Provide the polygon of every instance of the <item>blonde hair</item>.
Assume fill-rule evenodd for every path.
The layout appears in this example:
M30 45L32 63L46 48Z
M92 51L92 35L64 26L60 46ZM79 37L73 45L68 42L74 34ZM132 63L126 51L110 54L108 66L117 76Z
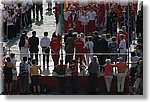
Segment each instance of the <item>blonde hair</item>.
M111 62L111 59L107 59L104 61L108 64L112 63Z

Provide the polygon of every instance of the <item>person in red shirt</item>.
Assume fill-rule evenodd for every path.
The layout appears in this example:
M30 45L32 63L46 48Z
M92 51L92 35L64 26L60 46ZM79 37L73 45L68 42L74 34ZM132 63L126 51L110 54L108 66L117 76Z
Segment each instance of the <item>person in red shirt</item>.
M73 94L77 93L77 84L78 70L78 62L75 60L72 61L71 69L72 73L71 72L72 75L71 80L72 92Z
M118 18L119 27L121 28L121 23L123 15L123 7L122 9L121 5L118 5L115 10L117 14Z
M118 92L119 94L123 94L124 90L124 87L126 75L126 69L127 65L124 61L123 63L123 58L121 57L119 57L119 62L116 63L117 71L118 69L117 82Z
M108 94L110 93L111 85L113 77L113 67L115 67L115 65L111 64L111 60L110 59L106 59L106 63L103 67L105 68L104 75L104 77L105 81Z
M52 38L50 42L51 51L51 55L54 63L54 66L58 64L60 56L59 57L60 45L61 36L59 35L57 36L55 32L54 32L52 36ZM55 66L54 69L55 71Z
M82 61L83 62L84 55L80 53L83 53L84 51L84 42L82 38L81 39L81 35L78 35L76 40L74 41L75 53L75 58L78 62L78 58L80 61L80 65L83 65Z

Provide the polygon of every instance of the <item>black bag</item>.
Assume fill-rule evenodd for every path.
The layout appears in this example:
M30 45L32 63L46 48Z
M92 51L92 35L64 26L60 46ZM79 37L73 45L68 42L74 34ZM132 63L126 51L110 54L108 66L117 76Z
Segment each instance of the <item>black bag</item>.
M57 74L61 75L65 75L65 72L64 65L60 65L60 66L57 70Z

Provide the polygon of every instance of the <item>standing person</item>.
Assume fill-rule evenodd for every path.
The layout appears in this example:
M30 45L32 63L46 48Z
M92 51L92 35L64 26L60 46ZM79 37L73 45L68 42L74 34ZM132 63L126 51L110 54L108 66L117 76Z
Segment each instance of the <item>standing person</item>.
M15 54L13 53L10 54L11 62L12 63L14 67L12 69L12 82L13 80L12 84L13 90L16 90L17 88L17 75L16 64L17 60L15 58Z
M45 10L51 11L52 9L52 0L46 0L47 4L48 4L48 8Z
M84 52L84 48L83 48L85 44L81 37L81 35L77 35L77 39L74 41L75 53L75 58L77 61L80 60L80 66L83 65L84 55L82 53Z
M20 73L19 74L20 78L20 82L21 86L20 85L21 89L21 91L20 89L22 95L23 94L28 94L28 86L29 88L28 81L28 68L27 57L23 57L23 60L20 64Z
M88 29L89 18L86 12L87 11L84 11L82 16L81 17L81 28L83 29L80 31L86 35L88 35L89 32L88 31L89 27Z
M58 75L57 78L58 76L58 80L60 91L61 94L65 94L66 92L66 76L65 76L67 65L65 64L64 66L63 61L64 60L60 60L60 65L56 65L56 70L58 71L56 71Z
M92 61L88 67L89 77L89 90L91 94L96 94L97 83L98 77L97 79L97 74L99 66L99 64L97 62L97 57L95 56L93 56L93 60Z
M7 36L9 40L15 37L15 34L16 36L14 29L13 31L14 27L14 23L15 15L13 11L13 10L10 9L8 12L8 15L6 19L7 23L8 32L6 33L8 33Z
M109 52L112 53L117 53L118 45L116 41L116 37L114 35L112 38L112 41L109 45ZM116 62L117 61L117 57L114 55L111 56L111 61L114 62Z
M40 38L36 37L36 31L33 31L32 33L32 37L29 38L29 49L31 58L33 59L33 55L35 54L35 57L37 65L38 65L38 55L39 47L38 49L39 43L39 39Z
M12 68L14 68L14 66L11 62L11 61L10 57L7 57L6 60L4 68L4 79L6 91L5 90L6 94L7 94L11 93L12 89Z
M107 93L110 94L111 89L111 85L113 77L113 67L116 65L111 64L111 60L110 59L106 59L106 63L103 67L105 68L104 74L105 84L106 82Z
M104 33L101 37L101 40L99 42L99 52L97 53L108 53L109 49L108 48L108 42L106 40L106 36ZM99 64L103 66L105 63L105 61L107 57L107 55L98 55ZM102 66L100 70L103 71L103 67Z
M39 10L40 12L41 20L43 20L43 0L41 1L37 1L36 4L36 19L38 22L39 18Z
M92 60L93 52L94 43L92 41L92 37L90 37L87 39L87 43L86 41L84 48L87 48L85 49L90 51L88 52L86 52L86 64L89 65L89 64Z
M59 35L57 36L55 32L54 32L52 36L52 38L50 42L51 51L51 55L54 63L54 72L55 70L55 66L58 65L60 56L59 54L60 50L60 48L61 44L60 46L61 36Z
M120 38L121 40L119 46L120 53L127 53L126 44L125 36L122 34L120 34ZM123 56L123 60L127 61L126 60L126 55L121 55Z
M117 90L119 94L123 94L124 92L124 86L126 75L126 68L127 66L125 62L123 62L123 58L121 57L119 57L119 62L116 63L117 71L118 69L117 82Z
M40 66L37 66L36 64L36 60L34 59L32 60L31 73L31 80L33 87L33 91L35 95L38 90L38 94L40 94L40 77L42 70L41 72ZM39 72L40 70L40 74Z
M89 33L91 33L96 30L96 23L95 23L97 16L95 11L94 11L93 7L91 7L89 13L88 12L89 20L89 26L88 24L89 28Z
M28 86L28 91L30 94L31 81L31 71L32 61L31 63L32 59L30 56L28 59L28 63L27 61L28 65L28 84L29 88Z
M28 52L29 43L27 35L27 33L28 32L24 31L20 38L19 44L20 54L20 58L22 62L23 58L23 57L27 57L28 59L29 55L29 50Z
M71 79L72 93L75 94L77 93L77 89L78 77L78 64L76 63L79 63L75 60L72 60L71 68L72 74L71 72L72 76Z
M65 44L65 50L66 54L65 59L65 64L69 64L67 63L71 64L73 59L74 51L74 42L76 38L77 34L78 33L74 32L72 37L68 37Z
M49 49L50 43L50 39L46 36L48 36L48 32L44 32L44 37L41 39L40 43L41 49L42 47L43 59L43 69L45 72L45 55L47 58L47 62L46 60L47 64L47 70L49 70L49 57L50 47Z

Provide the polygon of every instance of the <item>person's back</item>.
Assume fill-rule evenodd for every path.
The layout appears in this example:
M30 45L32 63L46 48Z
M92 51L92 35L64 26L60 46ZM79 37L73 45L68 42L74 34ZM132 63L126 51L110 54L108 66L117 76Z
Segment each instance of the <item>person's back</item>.
M33 36L29 38L30 49L28 50L33 51L38 51L39 39L38 37Z
M105 39L101 39L99 42L99 47L100 51L98 52L102 52L107 53L108 51L108 43Z
M75 38L73 37L68 37L67 41L66 39L65 50L67 52L73 52L74 50L74 44Z
M88 69L89 73L96 74L97 74L98 68L99 68L99 64L95 61L92 61L89 66Z
M83 52L84 42L84 41L79 38L75 40L74 45L77 53L78 51L78 53L81 52L82 53Z
M94 39L92 40L94 44L93 48L93 52L96 53L100 52L99 51L99 39L100 41L99 37L94 37L96 38L92 38Z
M31 76L40 75L39 73L39 69L40 67L36 65L32 65L31 70Z

